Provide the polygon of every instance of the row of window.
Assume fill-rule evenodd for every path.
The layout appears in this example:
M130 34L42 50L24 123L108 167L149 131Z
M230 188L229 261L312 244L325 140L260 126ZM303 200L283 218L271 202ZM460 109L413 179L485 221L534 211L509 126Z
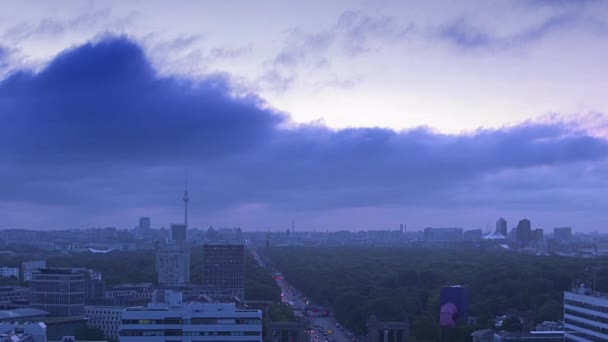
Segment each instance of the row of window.
M164 319L143 319L139 320L131 319L123 319L121 324L257 324L261 324L261 319L235 319L225 318L221 319L213 318L193 318L189 319L173 318L168 318Z
M574 310L566 308L564 311L567 314L574 316L591 320L597 322L608 324L608 318L603 317Z
M122 330L119 332L120 336L261 336L261 331L218 331L209 332L191 331L173 330L167 329L169 330Z
M569 332L569 334L581 338L594 342L602 342L606 340L598 337L583 333L577 332ZM576 340L567 336L565 336L563 341L570 342L577 342L580 340Z
M582 322L576 321L571 319L564 322L567 324L578 327L588 330L603 334L607 337L608 337L608 329L598 327L598 326Z
M586 303L573 300L569 299L565 299L565 304L573 305L574 306L596 311L606 313L608 313L608 307L606 306L602 306L594 304Z

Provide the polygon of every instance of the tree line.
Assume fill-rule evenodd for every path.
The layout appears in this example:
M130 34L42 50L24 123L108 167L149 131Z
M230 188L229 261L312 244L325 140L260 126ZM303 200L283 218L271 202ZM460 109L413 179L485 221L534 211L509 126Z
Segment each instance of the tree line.
M592 280L591 267L596 267L596 288L601 291L608 291L608 271L600 268L608 265L607 259L585 259L554 256L540 256L503 251L478 249L430 249L354 247L326 248L276 247L268 251L275 265L295 287L304 293L314 302L332 308L337 320L358 334L365 334L367 319L374 313L380 320L393 321L409 320L413 336L419 340L435 341L440 339L441 331L438 325L440 287L446 285L467 285L469 289L469 315L477 318L477 325L456 329L450 341L468 341L470 333L475 329L492 328L494 316L515 311L531 311L537 323L546 320L562 320L563 291L570 290L574 280Z

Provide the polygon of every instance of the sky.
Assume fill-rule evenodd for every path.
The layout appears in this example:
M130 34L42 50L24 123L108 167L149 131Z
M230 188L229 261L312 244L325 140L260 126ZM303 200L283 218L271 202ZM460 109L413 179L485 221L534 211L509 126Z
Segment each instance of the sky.
M150 216L153 228L183 221L183 193L186 169L190 199L189 224L193 227L241 227L247 230L284 230L295 220L296 230L397 229L404 222L411 231L431 226L493 229L498 217L505 217L512 228L521 218L529 218L536 229L570 226L577 231L608 231L608 172L608 95L608 2L588 0L515 0L507 1L210 1L64 1L52 2L6 1L0 14L0 228L60 229L113 226L132 228L141 216Z

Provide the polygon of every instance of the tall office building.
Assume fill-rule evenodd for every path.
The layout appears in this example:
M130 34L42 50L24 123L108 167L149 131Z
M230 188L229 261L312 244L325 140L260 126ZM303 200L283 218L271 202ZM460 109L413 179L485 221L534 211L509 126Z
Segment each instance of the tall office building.
M608 331L607 327L608 315L608 296L593 291L583 285L578 285L570 292L564 292L564 341L582 341L586 342L599 341L608 341Z
M525 244L530 241L534 239L531 228L531 224L530 220L526 219L521 219L523 220L520 220L517 226L517 241L522 243Z
M156 258L156 269L158 277L158 282L159 286L169 286L184 285L190 282L190 252L188 246L181 244L168 244L162 246L157 249Z
M85 276L84 272L72 269L54 268L47 268L37 270L32 272L32 278L30 282L30 306L36 308L47 311L50 317L75 318L80 318L84 316L85 293Z
M559 228L554 228L554 239L558 241L563 242L571 241L572 237L572 231L570 227L557 227Z
M186 242L188 237L187 236L187 228L186 224L171 224L171 240L177 242Z
M538 228L533 231L534 239L536 241L540 242L544 241L544 231L545 230Z
M244 244L219 244L205 244L203 247L203 285L208 286L232 290L236 297L243 301L244 299Z
M500 233L501 234L505 237L509 236L508 235L507 228L507 221L503 218L502 217L498 219L496 223L496 232Z
M251 310L237 309L234 304L224 303L182 303L180 298L176 298L170 293L171 298L167 302L161 303L153 303L145 307L139 307L129 308L123 311L119 333L121 342L151 342L180 341L191 342L198 341L205 342L209 341L252 342L262 342L262 314L260 310Z
M149 217L141 217L139 220L139 228L143 230L147 230L151 229L151 222Z

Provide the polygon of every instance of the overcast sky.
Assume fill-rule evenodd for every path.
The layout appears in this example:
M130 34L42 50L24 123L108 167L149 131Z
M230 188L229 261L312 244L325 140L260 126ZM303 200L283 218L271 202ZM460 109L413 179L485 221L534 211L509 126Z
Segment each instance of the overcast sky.
M575 0L427 1L197 1L185 2L115 1L3 2L0 20L0 228L78 228L96 226L133 227L140 216L150 216L155 228L183 220L184 169L189 169L190 226L240 226L248 230L285 229L295 219L296 229L317 230L398 228L400 222L415 230L430 226L456 226L487 229L502 215L511 227L526 216L537 229L568 225L579 231L608 231L608 162L608 117L608 2Z

